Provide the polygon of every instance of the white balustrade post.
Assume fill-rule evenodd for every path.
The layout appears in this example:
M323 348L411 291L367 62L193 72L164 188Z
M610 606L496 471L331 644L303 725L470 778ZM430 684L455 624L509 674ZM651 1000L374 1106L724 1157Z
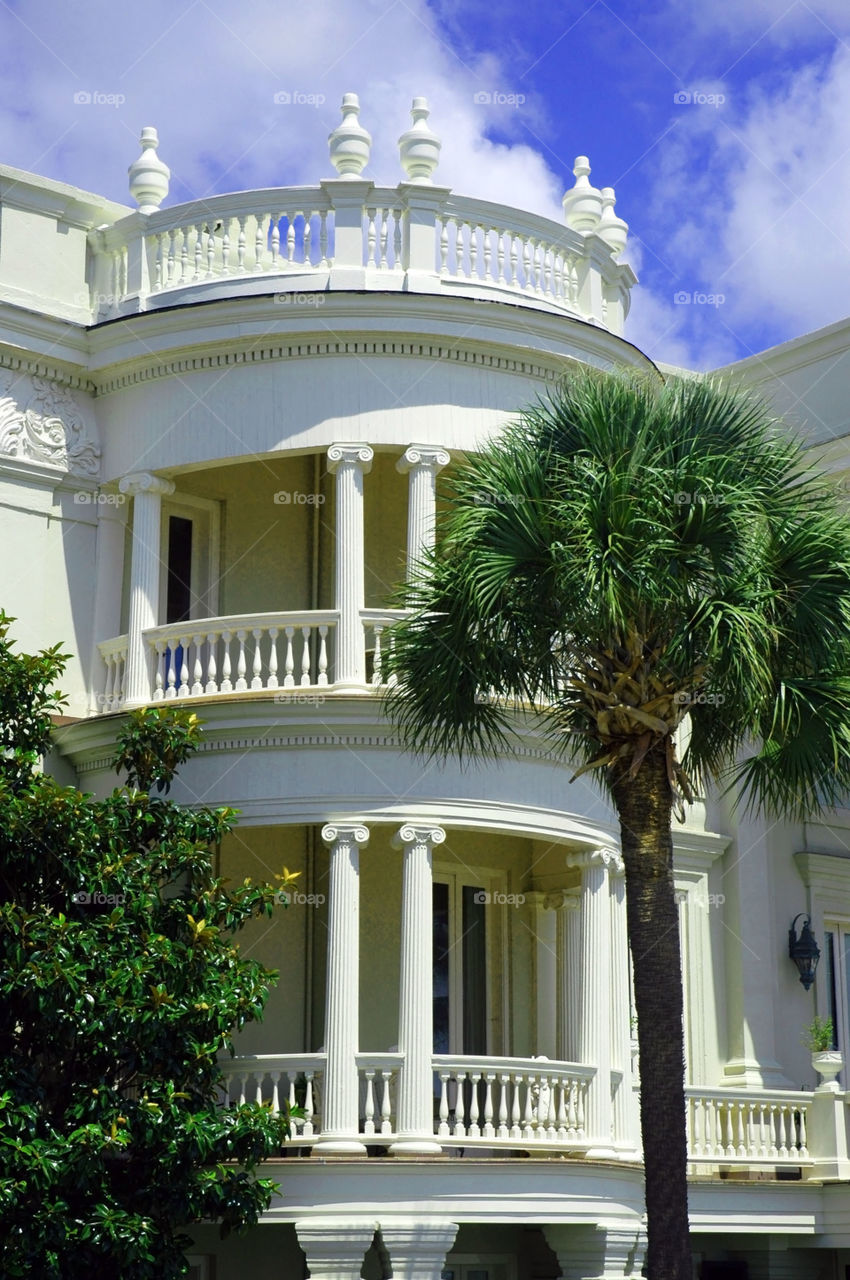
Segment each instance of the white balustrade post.
M393 1276L398 1280L440 1280L446 1264L446 1257L452 1247L458 1231L458 1223L423 1217L406 1219L394 1216L380 1223L380 1232L383 1244L389 1256Z
M580 1062L581 974L581 896L576 893L564 893L561 905L556 914L556 991L556 1055L561 1061Z
M374 452L366 443L334 443L328 450L329 471L336 476L335 583L335 604L339 617L336 639L336 684L365 687L365 639L361 615L365 602L364 540L363 515L363 477L370 470Z
M341 1217L320 1217L294 1222L299 1244L305 1255L311 1280L359 1280L365 1255L372 1243L375 1234L376 1224L374 1217L369 1219L349 1219Z
M437 266L437 239L440 216L451 188L402 183L398 188L403 220L402 264L405 270L405 288L411 292L440 292L440 278Z
M360 824L324 826L321 839L330 847L326 994L324 1103L321 1135L313 1150L320 1155L366 1155L366 1150L358 1135L358 1105L359 1085L356 1058L359 1036L359 849L368 843L369 831Z
M362 290L366 288L366 272L363 227L364 211L370 200L374 185L371 181L335 179L322 181L321 185L328 198L334 213L334 253L329 275L329 285L331 289L357 289Z
M401 930L401 950L398 1045L402 1055L397 1110L397 1139L390 1148L390 1154L417 1156L439 1154L442 1148L434 1136L432 1055L433 1051L433 971L432 849L445 841L445 831L437 826L409 823L401 827L393 841L395 847L403 849L403 884Z
M142 632L156 625L161 565L160 530L162 496L174 493L174 483L145 471L125 476L119 483L120 491L134 498L128 636L128 648L125 690L125 705L129 707L142 705L151 699L152 693L150 654L146 647Z
M409 473L407 552L407 577L413 579L424 550L433 548L435 539L436 494L436 476L450 461L450 455L444 449L429 445L411 444L395 465L399 473Z
M579 1035L579 1062L597 1067L589 1088L586 1115L586 1130L592 1156L607 1158L614 1155L612 1133L610 1020L608 1010L611 997L611 919L609 869L620 862L619 855L611 849L598 849L592 852L567 855L567 865L580 865L582 870L581 913L581 964L579 978L581 987Z
M94 649L90 685L91 692L90 707L102 713L106 708L102 699L105 691L106 667L96 648L97 643L117 637L120 630L121 598L125 549L127 505L124 495L112 495L117 501L98 507L95 556Z
M611 978L609 1011L610 1017L611 1067L623 1074L614 1099L614 1115L613 1119L615 1147L630 1159L634 1159L639 1145L639 1122L633 1085L631 1061L631 1011L626 901L626 885L621 860L611 864L610 890L611 924Z

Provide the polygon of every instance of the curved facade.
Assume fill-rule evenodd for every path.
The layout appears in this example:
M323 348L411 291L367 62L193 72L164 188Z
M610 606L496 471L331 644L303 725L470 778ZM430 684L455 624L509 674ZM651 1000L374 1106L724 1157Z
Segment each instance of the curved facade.
M413 168L398 188L378 188L350 169L313 187L249 192L161 209L163 177L147 138L148 188L134 176L138 211L0 167L0 474L6 567L3 602L24 648L60 641L74 653L54 769L93 793L112 789L111 750L126 707L164 702L194 706L205 723L204 746L180 775L177 800L234 805L243 818L222 849L222 874L268 878L283 865L301 872L297 894L243 945L286 976L227 1068L232 1097L299 1098L307 1116L279 1166L281 1197L253 1234L225 1245L198 1229L198 1275L243 1275L380 1276L396 1270L452 1280L639 1276L643 1249L640 1150L623 879L613 812L591 781L572 783L529 724L520 728L517 751L470 769L418 760L396 741L383 708L389 594L433 537L445 476L576 361L661 375L621 334L634 277L622 258L625 230L578 161L562 224L458 196ZM783 949L788 914L817 899L816 929L835 946L832 986L818 984L819 1008L843 997L837 956L850 897L840 818L816 831L742 823L713 798L694 806L675 838L685 960L693 1229L705 1261L750 1261L752 1275L808 1276L850 1248L838 1181L850 1172L795 1032L811 1016Z

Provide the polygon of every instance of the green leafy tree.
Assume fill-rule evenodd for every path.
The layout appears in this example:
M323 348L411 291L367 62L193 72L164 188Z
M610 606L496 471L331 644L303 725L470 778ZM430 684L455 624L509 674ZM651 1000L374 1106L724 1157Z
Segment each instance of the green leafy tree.
M677 805L711 781L726 782L754 808L798 819L845 795L850 775L850 528L837 488L807 469L803 450L757 400L716 380L650 380L578 370L550 398L524 412L497 441L459 467L451 480L438 547L397 601L413 611L395 630L395 689L389 710L410 746L430 754L486 757L509 749L521 703L569 766L593 773L613 801L620 826L641 1066L641 1112L648 1222L648 1272L652 1280L690 1280L680 949L672 870L671 822ZM677 730L690 717L689 745L679 760Z
M52 691L66 660L56 647L33 656L17 653L8 638L9 619L0 614L0 1001L0 1275L68 1280L160 1280L185 1274L186 1224L218 1220L223 1234L253 1224L270 1202L274 1184L254 1176L259 1161L280 1150L290 1119L259 1105L223 1107L219 1056L242 1025L260 1017L275 973L240 955L232 936L250 919L272 913L275 889L246 882L232 889L213 875L212 850L234 823L233 810L180 807L162 797L200 736L196 717L184 711L148 709L130 714L120 738L117 763L127 782L102 801L61 786L38 769L50 745L51 716L63 703Z

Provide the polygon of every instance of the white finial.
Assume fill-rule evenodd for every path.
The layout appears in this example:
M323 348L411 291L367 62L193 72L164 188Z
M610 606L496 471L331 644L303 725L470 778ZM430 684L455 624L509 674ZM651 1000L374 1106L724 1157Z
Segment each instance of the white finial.
M573 172L577 180L573 187L565 193L562 201L566 224L575 230L584 233L594 230L600 218L602 210L602 194L589 183L589 175L591 171L587 157L580 156L576 158Z
M441 145L440 139L429 127L427 123L430 112L426 97L415 97L412 102L411 114L413 122L413 126L399 137L399 147L401 164L410 182L419 185L431 185L432 175L438 164Z
M156 129L152 127L146 127L142 130L140 141L142 152L139 158L128 167L130 193L138 205L140 214L150 214L156 212L169 191L170 169L158 158L157 151L159 141Z
M615 197L615 192L612 187L601 188L602 203L603 207L601 216L596 228L596 234L609 245L615 256L620 254L624 249L626 244L628 231L628 224L614 213Z
M360 105L358 95L354 93L346 93L342 100L342 120L339 126L330 134L328 139L330 158L340 177L356 181L369 161L372 138L370 134L359 122Z

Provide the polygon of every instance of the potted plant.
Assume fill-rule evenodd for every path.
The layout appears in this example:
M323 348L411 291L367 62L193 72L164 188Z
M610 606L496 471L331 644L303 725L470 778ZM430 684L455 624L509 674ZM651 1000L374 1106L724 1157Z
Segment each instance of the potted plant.
M831 1018L823 1019L817 1014L804 1033L804 1040L811 1052L813 1066L822 1078L821 1087L828 1087L835 1091L838 1087L835 1078L844 1066L843 1054L834 1047L835 1042L833 1022Z

